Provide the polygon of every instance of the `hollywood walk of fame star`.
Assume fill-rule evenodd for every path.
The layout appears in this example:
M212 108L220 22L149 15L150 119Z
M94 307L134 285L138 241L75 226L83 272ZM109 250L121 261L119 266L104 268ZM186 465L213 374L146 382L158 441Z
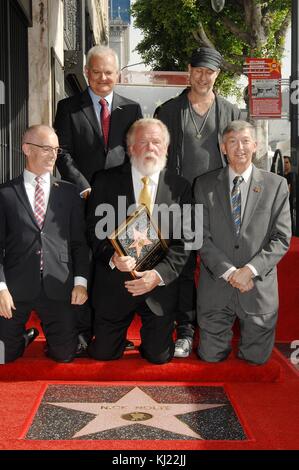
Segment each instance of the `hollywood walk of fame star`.
M147 238L147 228L143 231L139 231L134 228L136 227L133 227L134 236L134 242L128 247L131 248L135 248L137 253L137 254L138 259L144 246L152 244L153 242Z
M184 404L168 403L159 403L152 398L138 387L135 387L120 399L115 402L81 403L61 402L51 402L50 405L92 414L97 415L89 423L71 437L75 438L125 426L134 426L136 423L151 427L155 427L159 429L201 440L203 438L186 424L179 419L179 415L223 406L226 404L210 404L188 403Z

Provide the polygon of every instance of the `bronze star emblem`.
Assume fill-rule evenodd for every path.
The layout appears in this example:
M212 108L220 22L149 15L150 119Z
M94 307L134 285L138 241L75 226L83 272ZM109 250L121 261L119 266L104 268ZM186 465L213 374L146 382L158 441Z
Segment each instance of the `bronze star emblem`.
M139 257L144 246L152 244L152 240L151 242L147 237L147 230L146 228L143 232L136 230L134 226L133 228L134 236L133 234L134 242L128 247L131 248L135 248L137 253L137 257Z

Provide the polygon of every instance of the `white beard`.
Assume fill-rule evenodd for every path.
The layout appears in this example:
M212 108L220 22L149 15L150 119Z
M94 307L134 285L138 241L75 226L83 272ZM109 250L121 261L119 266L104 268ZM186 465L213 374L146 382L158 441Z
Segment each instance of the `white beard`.
M142 175L146 176L150 176L155 173L164 169L166 165L167 160L166 156L161 156L154 162L145 162L144 160L147 156L150 157L153 155L145 153L142 158L131 155L130 159L131 161L132 166L138 170Z

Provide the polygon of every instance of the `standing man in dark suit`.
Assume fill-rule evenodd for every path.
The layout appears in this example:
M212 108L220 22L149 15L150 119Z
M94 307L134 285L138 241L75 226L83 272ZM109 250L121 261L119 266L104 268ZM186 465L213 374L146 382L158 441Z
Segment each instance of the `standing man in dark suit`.
M117 94L113 89L119 78L119 62L115 51L105 46L95 46L88 51L85 70L89 85L87 89L80 94L61 100L58 104L54 125L61 146L66 152L59 156L56 164L62 178L75 183L78 187L81 193L90 190L90 184L93 176L97 171L121 165L125 160L126 145L125 140L126 134L131 124L142 116L140 105L135 102Z
M212 48L202 47L193 51L188 67L190 75L190 87L186 88L180 95L164 103L155 111L155 115L166 124L170 133L171 139L168 155L167 167L174 172L183 176L192 184L196 177L225 166L226 162L220 147L220 137L223 130L230 121L240 118L240 110L225 99L214 92L214 84L220 72L222 57L218 51ZM180 292L178 304L176 308L177 334L175 357L187 357L191 353L195 326L196 291L194 281L194 273L196 262L196 252L191 252L190 257L180 278L179 288Z
M201 265L197 304L198 321L200 329L200 345L198 351L199 357L205 361L216 362L226 359L231 350L232 328L235 318L239 319L241 336L239 344L238 357L255 364L263 364L268 360L273 348L278 307L277 264L288 250L291 236L291 224L288 199L289 195L286 180L278 175L257 169L252 163L252 156L256 149L255 131L252 125L243 121L232 121L223 132L222 150L229 160L227 167L202 176L196 180L194 190L195 202L203 204L203 244L200 250Z
M119 63L117 55L114 50L104 46L95 46L88 51L85 71L89 85L83 93L61 100L58 105L54 126L58 134L60 145L66 152L58 157L56 165L63 179L70 181L77 185L82 197L87 198L90 192L90 186L93 176L97 171L121 165L125 161L126 153L126 133L133 122L142 117L141 109L138 103L119 95L113 89L119 78ZM87 305L78 310L78 330L81 343L84 348L91 338L91 314ZM133 348L133 343L129 342L128 347Z
M5 345L5 362L10 362L23 355L25 346L37 333L33 331L25 332L25 325L33 308L37 311L41 319L48 347L48 356L59 362L69 362L73 360L77 345L76 316L71 305L82 305L87 299L88 249L85 237L85 227L82 203L75 187L71 184L53 178L52 173L59 149L57 136L52 128L42 125L30 127L24 134L22 149L26 157L26 167L22 175L0 186L0 339Z
M150 362L159 364L171 361L174 351L174 343L172 337L174 321L173 315L177 291L177 279L188 257L182 235L175 239L173 232L175 225L170 226L168 250L164 258L155 265L153 269L135 273L137 278L132 280L129 272L134 270L136 264L134 256L118 256L106 237L97 236L99 225L104 221L98 214L102 204L113 209L117 227L126 217L126 209L132 205L143 202L144 191L148 194L147 206L162 205L168 210L169 206L176 203L181 216L181 209L184 204L191 206L191 185L183 178L165 170L167 149L169 142L169 135L166 127L161 121L154 119L140 119L133 124L127 136L128 149L131 162L98 174L95 180L88 203L88 214L87 219L88 233L95 260L95 278L92 299L95 310L95 339L89 347L89 354L97 360L111 360L120 358L125 348L126 333L136 311L140 314L142 322L140 353ZM121 197L124 199L125 214L120 214L121 207L119 205Z

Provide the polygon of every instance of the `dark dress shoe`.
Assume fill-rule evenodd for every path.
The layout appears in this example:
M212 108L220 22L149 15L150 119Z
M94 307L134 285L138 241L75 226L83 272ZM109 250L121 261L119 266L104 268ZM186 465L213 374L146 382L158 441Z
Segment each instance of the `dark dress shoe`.
M31 329L27 329L23 335L25 342L25 347L29 346L34 340L38 335L39 337L39 331L35 328L29 328Z
M135 346L133 342L128 340L129 339L126 339L125 346L125 350L134 350L135 348Z

